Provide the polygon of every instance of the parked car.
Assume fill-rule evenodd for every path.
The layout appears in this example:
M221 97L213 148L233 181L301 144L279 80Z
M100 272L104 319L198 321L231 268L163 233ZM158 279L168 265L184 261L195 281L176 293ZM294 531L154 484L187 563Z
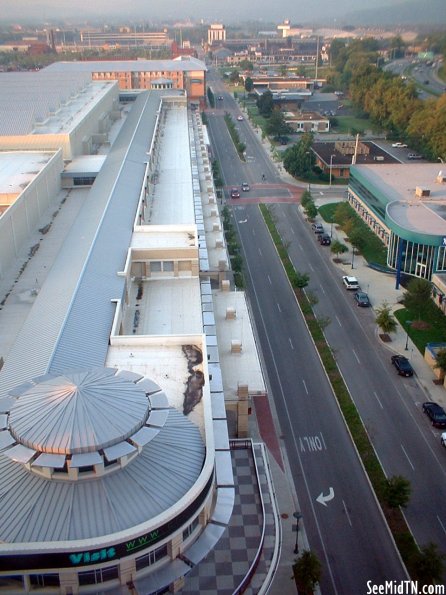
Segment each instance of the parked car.
M392 143L392 147L395 148L407 148L408 146L407 144L399 142L394 142L396 143Z
M330 245L331 243L331 239L329 235L324 233L322 234L318 234L318 240L321 245Z
M311 227L315 234L322 234L324 233L324 229L321 223L313 223Z
M399 375L407 377L413 376L413 369L409 361L405 356L399 355L394 355L390 357L392 363L395 367Z
M236 187L232 187L230 192L231 198L240 198L240 192L238 188Z
M424 158L421 155L413 153L411 153L408 155L408 159L411 160L418 160Z
M424 402L422 406L423 410L427 415L430 419L433 426L438 427L442 427L440 428L446 427L446 413L442 407L438 404L434 402Z
M218 100L223 100L223 96L219 95L221 96L218 96Z
M244 120L243 116L239 115L238 114L237 119L238 121L242 121Z
M343 276L342 279L344 286L349 290L359 290L359 285L358 281L355 277L351 276Z
M248 183L247 182L243 182L241 186L241 188L243 192L247 192L250 191L250 187Z
M356 302L359 307L369 307L371 304L367 292L358 291L354 293L354 298Z
M446 432L443 432L441 436L441 442L442 446L446 447Z

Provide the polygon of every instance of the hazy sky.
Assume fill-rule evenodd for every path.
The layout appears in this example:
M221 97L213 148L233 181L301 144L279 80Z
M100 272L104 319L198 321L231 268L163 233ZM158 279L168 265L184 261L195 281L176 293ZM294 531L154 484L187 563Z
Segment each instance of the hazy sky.
M327 24L342 23L342 15L352 11L367 7L367 3L360 3L356 0L0 0L0 20L22 20L28 18L38 19L39 22L63 18L79 21L100 17L103 22L110 21L116 17L122 17L127 22L132 20L149 22L161 19L177 20L188 18L195 20L203 18L206 23L212 20L221 20L227 23L250 20L261 20L279 22L288 17L294 24L317 22L323 21ZM371 6L403 4L411 0L375 0Z

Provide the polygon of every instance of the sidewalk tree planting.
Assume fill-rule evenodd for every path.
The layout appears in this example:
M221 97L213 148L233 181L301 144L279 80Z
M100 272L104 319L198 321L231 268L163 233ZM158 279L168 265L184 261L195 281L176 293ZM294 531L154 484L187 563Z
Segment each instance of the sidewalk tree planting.
M383 333L388 334L396 331L397 323L391 311L391 307L384 301L383 304L379 307L377 309L376 323Z
M304 550L301 556L297 559L293 565L293 573L299 593L303 595L312 594L316 586L320 581L322 572L321 563L319 559L315 553L309 550Z
M439 369L441 372L441 378L443 381L446 374L446 348L443 348L438 351L436 355L436 362L434 366L434 368Z
M431 300L432 294L432 285L430 281L420 278L413 278L408 282L407 289L403 295L403 302L406 308L417 313L417 318L420 319L425 308L425 304Z
M348 252L348 247L344 244L338 240L336 240L332 242L331 247L331 252L336 255L336 258L339 259L339 255Z

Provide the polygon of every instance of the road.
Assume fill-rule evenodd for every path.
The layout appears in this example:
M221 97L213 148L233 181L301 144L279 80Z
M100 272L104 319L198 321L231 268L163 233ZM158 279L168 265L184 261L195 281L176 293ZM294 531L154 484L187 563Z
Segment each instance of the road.
M403 580L407 578L343 421L329 383L259 211L256 205L244 205L231 201L236 205L233 211L246 263L248 291L269 384L270 393L273 397L285 443L293 481L298 496L305 527L311 548L318 553L324 568L321 586L324 593L364 593L368 579L379 585L386 580ZM266 174L268 182L279 182L277 175L247 123L245 133L253 160L245 164L239 161L223 122L222 110L219 108L208 114L210 136L215 154L219 161L226 185L239 184L243 180L260 182L262 173ZM232 99L224 93L224 109L238 113ZM288 205L291 211L296 212L296 205Z

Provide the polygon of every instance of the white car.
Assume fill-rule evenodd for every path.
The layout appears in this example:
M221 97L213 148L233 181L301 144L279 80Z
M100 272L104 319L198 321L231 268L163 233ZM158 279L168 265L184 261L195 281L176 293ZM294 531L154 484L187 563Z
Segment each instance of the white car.
M238 117L237 115L237 119L238 121L242 121L244 120L243 116L239 115Z
M445 448L446 446L446 432L443 432L441 436L441 443Z
M408 146L407 144L399 142L394 142L396 143L392 143L392 147L395 148L407 148Z
M349 290L357 290L359 289L359 285L358 281L356 277L350 276L343 276L342 279L345 287Z

